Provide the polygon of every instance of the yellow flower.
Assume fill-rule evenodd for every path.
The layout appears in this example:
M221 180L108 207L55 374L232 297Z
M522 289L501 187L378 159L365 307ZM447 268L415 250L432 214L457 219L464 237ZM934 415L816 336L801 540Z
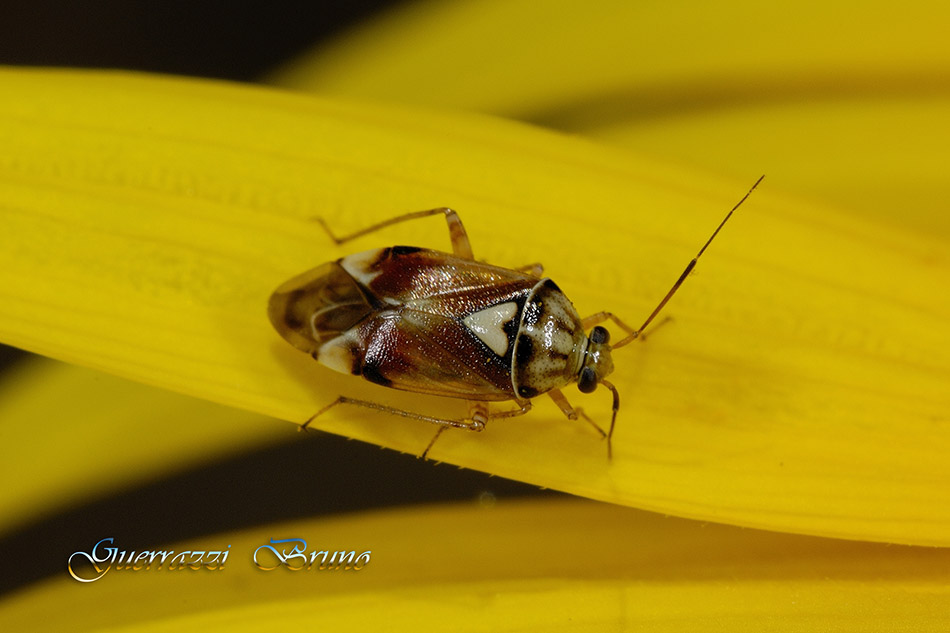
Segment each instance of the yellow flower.
M804 0L788 6L766 8L753 0L667 4L602 0L579 8L571 2L547 2L544 11L528 0L427 2L394 13L298 60L271 77L281 85L350 97L475 110L529 121L622 144L651 157L703 168L745 182L762 172L769 173L769 188L804 196L907 228L947 235L950 219L942 204L950 194L945 168L950 137L945 100L950 52L943 35L947 7L932 0L914 0L904 3Z
M263 313L268 295L283 279L349 251L332 246L311 217L319 215L343 232L408 211L448 204L460 210L478 257L508 267L540 260L583 314L607 309L638 325L760 170L769 177L711 248L667 310L675 318L644 342L616 352L615 379L623 398L611 463L589 427L568 421L543 398L526 418L493 422L483 434L445 433L432 450L436 459L592 498L683 516L787 532L916 545L950 544L950 397L950 308L946 238L947 103L940 82L950 56L930 7L904 6L896 23L881 4L848 14L852 29L813 6L766 17L751 3L732 12L605 3L599 10L544 14L527 2L477 2L413 7L282 75L284 82L345 96L332 100L216 83L106 73L8 70L0 73L0 219L0 340L43 354L252 412L300 422L341 393L430 413L458 415L464 404L385 390L323 369L279 340ZM115 605L155 593L168 602L152 620L123 606L130 629L158 630L185 625L239 629L356 616L385 625L418 606L427 619L464 627L547 628L573 620L582 626L651 622L674 631L714 619L721 628L760 630L763 617L781 618L788 630L812 630L816 618L857 629L885 628L907 617L923 628L947 601L946 551L849 543L660 519L624 508L559 501L404 512L280 525L190 543L193 548L228 542L243 556L217 578L140 573L102 579ZM50 412L21 414L6 480L25 479L1 499L7 517L49 510L59 497L106 486L109 462L78 470L66 444L54 451L41 438L73 436L71 413L128 391L112 384L102 393L88 386ZM375 553L355 593L345 579L316 574L314 579L264 574L247 563L248 551L272 538L316 533L349 536ZM338 407L314 423L324 430L418 455L432 435L426 425ZM21 629L56 601L81 609L83 588L64 576L35 587L8 611ZM446 229L433 219L361 239L352 250L402 242L445 249ZM627 150L480 115L450 112L465 107L546 124L628 145ZM193 412L151 421L160 437L191 438L202 410ZM235 448L293 427L247 418L228 441ZM610 414L605 393L568 397L598 420ZM126 460L140 481L155 473L159 459ZM215 608L176 608L195 591L206 592ZM229 435L216 423L203 429L202 444ZM180 466L188 460L167 448L154 453ZM115 445L126 450L148 435L130 434Z

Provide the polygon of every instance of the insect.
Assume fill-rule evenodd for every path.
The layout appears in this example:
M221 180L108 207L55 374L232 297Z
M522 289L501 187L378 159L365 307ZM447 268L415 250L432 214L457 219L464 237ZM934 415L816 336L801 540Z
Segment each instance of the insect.
M608 457L620 401L617 388L605 378L613 371L611 351L635 341L677 291L722 227L762 180L761 176L726 216L639 329L634 329L606 310L582 319L569 300L538 264L510 270L476 261L466 232L457 212L445 207L401 215L343 237L336 237L322 220L317 220L338 245L398 223L440 214L446 219L452 246L452 254L410 246L378 248L350 255L303 273L283 283L270 297L268 315L278 334L328 368L395 389L467 400L471 406L469 417L448 420L342 395L304 422L302 429L327 410L343 403L436 424L439 429L420 457L424 458L446 427L481 432L489 420L524 415L532 408L531 399L546 393L571 421L582 417L607 439ZM602 385L613 394L612 415L607 433L566 398L560 389L573 382L585 394ZM609 331L600 324L610 320L626 335L611 346ZM514 401L516 407L493 411L487 404L494 401Z

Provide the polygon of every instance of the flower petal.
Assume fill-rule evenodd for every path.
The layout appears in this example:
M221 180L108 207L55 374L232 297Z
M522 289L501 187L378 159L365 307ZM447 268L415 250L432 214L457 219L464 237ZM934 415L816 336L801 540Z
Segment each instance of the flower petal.
M176 631L185 629L238 632L293 626L351 627L356 618L362 627L418 631L420 614L443 630L604 630L647 626L652 631L708 630L761 631L763 620L776 623L773 629L786 631L940 629L950 591L945 580L950 551L841 541L705 525L577 499L539 502L498 503L494 506L434 506L267 526L160 547L137 544L137 551L152 549L182 551L231 549L223 570L108 570L99 580L83 585L63 575L10 597L4 604L4 619L13 630L29 630L38 620L52 630ZM360 570L259 570L252 561L255 550L273 539L305 539L305 551L370 551L370 562ZM119 538L112 544L120 549L133 546Z
M281 425L269 424L263 416L220 406L74 366L37 358L5 374L0 386L0 420L4 421L4 440L0 471L0 481L17 483L0 488L0 533L9 534L22 524L56 508L80 504L94 498L184 468L211 457L293 436Z
M770 186L921 232L950 235L950 215L943 210L950 191L945 165L950 163L950 106L947 97L950 44L943 27L950 19L950 5L923 0L904 2L897 12L891 2L798 2L793 8L741 0L712 3L659 3L654 6L613 0L586 3L583 12L570 5L550 7L540 16L535 3L519 0L429 3L408 5L298 59L270 79L283 86L327 94L459 108L507 115L622 145L670 161L743 180L767 172Z
M407 4L292 62L270 79L282 86L340 96L466 109L537 121L576 110L580 113L609 111L625 107L661 113L670 106L703 105L702 94L753 98L760 92L775 99L790 90L847 89L921 85L945 88L950 52L944 26L950 15L948 5L927 0L907 0L898 9L885 0L835 2L804 0L792 6L742 0L714 3L633 3L620 0L596 0L579 9L574 3L548 3L542 12L531 0L470 0L466 2L431 1ZM731 91L741 85L743 93Z
M678 115L639 118L632 116L567 125L566 129L687 165L712 168L723 175L736 176L765 170L783 190L849 210L859 217L936 236L950 237L950 214L944 213L945 202L950 196L950 180L942 167L950 163L950 98L929 94L931 88L923 86L900 95L869 95L844 98L839 94L789 96L789 100L769 103L741 103ZM883 84L880 91L896 91L900 88Z
M20 70L0 73L9 96L0 101L0 219L0 336L4 342L210 400L300 422L341 394L438 415L465 415L464 403L397 392L323 369L279 339L266 320L269 292L292 275L355 250L402 242L444 249L446 229L433 219L365 238L345 249L332 246L311 216L320 215L341 231L356 229L406 211L448 204L462 210L477 256L507 267L541 260L583 314L609 309L636 324L650 311L748 183L718 181L574 139L486 118L329 102L252 88L119 74ZM524 419L493 422L481 436L447 432L430 454L438 459L595 498L689 516L798 532L910 543L950 544L949 384L950 360L948 264L944 242L857 222L830 209L782 198L765 188L731 222L667 310L676 318L640 344L615 352L617 385L624 397L611 463L587 426L569 422L546 400ZM340 407L315 422L326 430L418 454L432 437L426 424ZM600 393L587 397L569 395L597 420L609 417L609 397Z

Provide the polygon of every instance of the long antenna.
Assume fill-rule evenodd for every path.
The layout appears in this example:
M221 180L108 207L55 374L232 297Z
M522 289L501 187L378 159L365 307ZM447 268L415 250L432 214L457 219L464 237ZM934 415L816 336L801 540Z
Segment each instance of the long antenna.
M689 263L672 287L640 327L635 331L611 346L615 349L631 342L637 338L640 334L656 317L680 287L696 265L698 260L706 250L710 244L733 214L745 201L766 176L762 175L728 213L696 255Z

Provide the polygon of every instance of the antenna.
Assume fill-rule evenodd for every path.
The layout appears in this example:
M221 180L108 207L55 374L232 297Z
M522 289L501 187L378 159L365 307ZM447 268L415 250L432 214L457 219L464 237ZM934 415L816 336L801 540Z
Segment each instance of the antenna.
M697 255L689 262L685 269L671 288L648 317L639 328L612 346L614 350L628 344L639 337L640 333L652 322L680 287L696 265L698 260L733 214L746 200L766 176L762 175L758 179L746 193L731 209L699 251Z

